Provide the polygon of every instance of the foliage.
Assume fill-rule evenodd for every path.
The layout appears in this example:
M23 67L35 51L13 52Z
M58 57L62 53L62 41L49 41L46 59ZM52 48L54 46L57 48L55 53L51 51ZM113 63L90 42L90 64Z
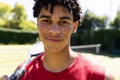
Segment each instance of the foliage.
M13 19L17 21L17 20L20 21L28 19L27 18L27 13L26 15L24 6L18 3L16 3L16 4L13 10L12 9L13 15Z
M28 43L32 43L36 42L36 41L38 37L38 33L36 32L31 32L18 30L8 29L4 29L0 28L0 34L3 34L1 35L0 36L0 43L8 44L13 43L23 44Z
M5 19L9 16L12 9L12 8L9 4L0 2L0 18Z
M18 3L17 2L13 8L8 4L4 3L0 3L1 7L0 5L0 27L7 28L9 28L21 30L32 31L36 31L36 24L32 21L27 20L27 14L26 14L24 6Z
M33 21L31 21L24 20L20 23L19 27L23 30L32 31L37 31L37 27Z
M23 27L21 27L21 24L23 24L23 21L24 23L27 22L27 16L25 12L25 9L24 6L17 3L16 4L13 10L12 10L12 13L11 13L12 15L11 16L12 16L11 20L9 20L9 22L10 24L7 25L7 26L10 26L10 28L14 28L14 29L23 29ZM24 21L26 21L24 22ZM26 26L26 25L25 25Z
M0 2L0 27L2 27L6 24L11 12L12 8L9 4Z
M92 30L96 28L101 28L102 30L105 26L108 18L106 17L108 16L97 16L93 13L88 10L87 10L84 15L83 17L83 21L82 24L78 29L78 30L85 29Z
M5 21L2 21L4 20L0 18L0 27L5 25Z
M117 29L120 28L120 10L119 12L118 10L117 15L112 24L113 27Z
M71 41L71 45L81 45L92 44L96 44L100 43L102 46L102 50L106 51L110 51L110 53L113 49L117 49L120 50L120 44L119 46L120 42L120 30L116 29L104 30L106 29L102 29L100 30L96 30L98 31L92 30L82 30L78 32L77 33L72 35Z

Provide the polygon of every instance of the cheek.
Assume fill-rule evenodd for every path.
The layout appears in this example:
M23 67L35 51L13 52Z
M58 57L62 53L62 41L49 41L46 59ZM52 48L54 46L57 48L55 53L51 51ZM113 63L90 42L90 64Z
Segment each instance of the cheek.
M72 32L73 34L73 26L68 26L70 27L66 27L62 30L68 39L69 37L70 39Z
M38 23L37 28L39 32L40 33L45 32L47 30L47 26L40 24L39 25Z
M37 27L40 38L42 38L42 37L45 33L46 31L47 33L47 30L45 26L43 25L38 25Z
M71 34L73 31L73 26L71 24L69 27L65 27L63 28L65 33Z

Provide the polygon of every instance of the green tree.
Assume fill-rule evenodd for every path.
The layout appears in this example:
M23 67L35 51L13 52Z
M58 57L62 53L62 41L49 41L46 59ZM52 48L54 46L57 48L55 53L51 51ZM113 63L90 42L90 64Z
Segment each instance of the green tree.
M27 19L27 14L26 14L24 6L18 3L16 3L13 10L12 9L13 15L13 19L16 20L20 20L18 21L25 20Z
M12 28L24 30L31 31L36 31L36 26L34 22L32 21L27 20L27 14L26 14L24 6L18 3L17 2L13 10L12 11L12 20L9 22L12 24L10 24Z
M22 30L33 31L37 31L37 27L35 23L36 22L26 20L22 20L22 21L19 26Z
M113 27L117 29L120 28L120 10L119 12L118 10L117 15L113 21L112 24Z
M24 6L18 3L16 3L14 7L11 7L9 4L0 2L0 27L7 28L17 29L29 31L36 31L36 25L33 21L27 20L27 16Z
M78 29L78 30L85 29L89 30L97 28L103 29L105 26L108 18L105 16L97 16L93 13L91 11L87 10L83 16L83 20L82 24Z
M0 27L3 27L7 22L11 12L12 8L9 4L1 2L0 3Z
M12 11L12 18L10 22L11 29L12 28L21 29L20 25L22 21L23 23L23 20L27 20L27 13L26 15L24 6L18 3L16 3Z

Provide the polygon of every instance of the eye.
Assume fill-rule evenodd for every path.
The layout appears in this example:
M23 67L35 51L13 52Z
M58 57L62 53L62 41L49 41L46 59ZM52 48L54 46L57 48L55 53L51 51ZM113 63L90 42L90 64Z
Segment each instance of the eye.
M52 21L48 19L45 19L38 21L43 24L48 24L52 23Z
M69 25L69 22L67 21L59 21L59 24L62 25Z

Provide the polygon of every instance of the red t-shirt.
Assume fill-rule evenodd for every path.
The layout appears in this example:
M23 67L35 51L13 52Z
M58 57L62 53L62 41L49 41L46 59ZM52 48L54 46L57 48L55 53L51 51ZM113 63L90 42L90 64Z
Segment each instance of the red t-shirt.
M105 74L105 69L99 65L92 62L84 57L80 55L78 55L78 56L74 61L68 68L63 71L56 73L45 70L44 66L43 68L43 64L41 58L41 57L45 55L44 54L40 56L32 62L26 67L26 72L22 77L20 80L104 80Z

